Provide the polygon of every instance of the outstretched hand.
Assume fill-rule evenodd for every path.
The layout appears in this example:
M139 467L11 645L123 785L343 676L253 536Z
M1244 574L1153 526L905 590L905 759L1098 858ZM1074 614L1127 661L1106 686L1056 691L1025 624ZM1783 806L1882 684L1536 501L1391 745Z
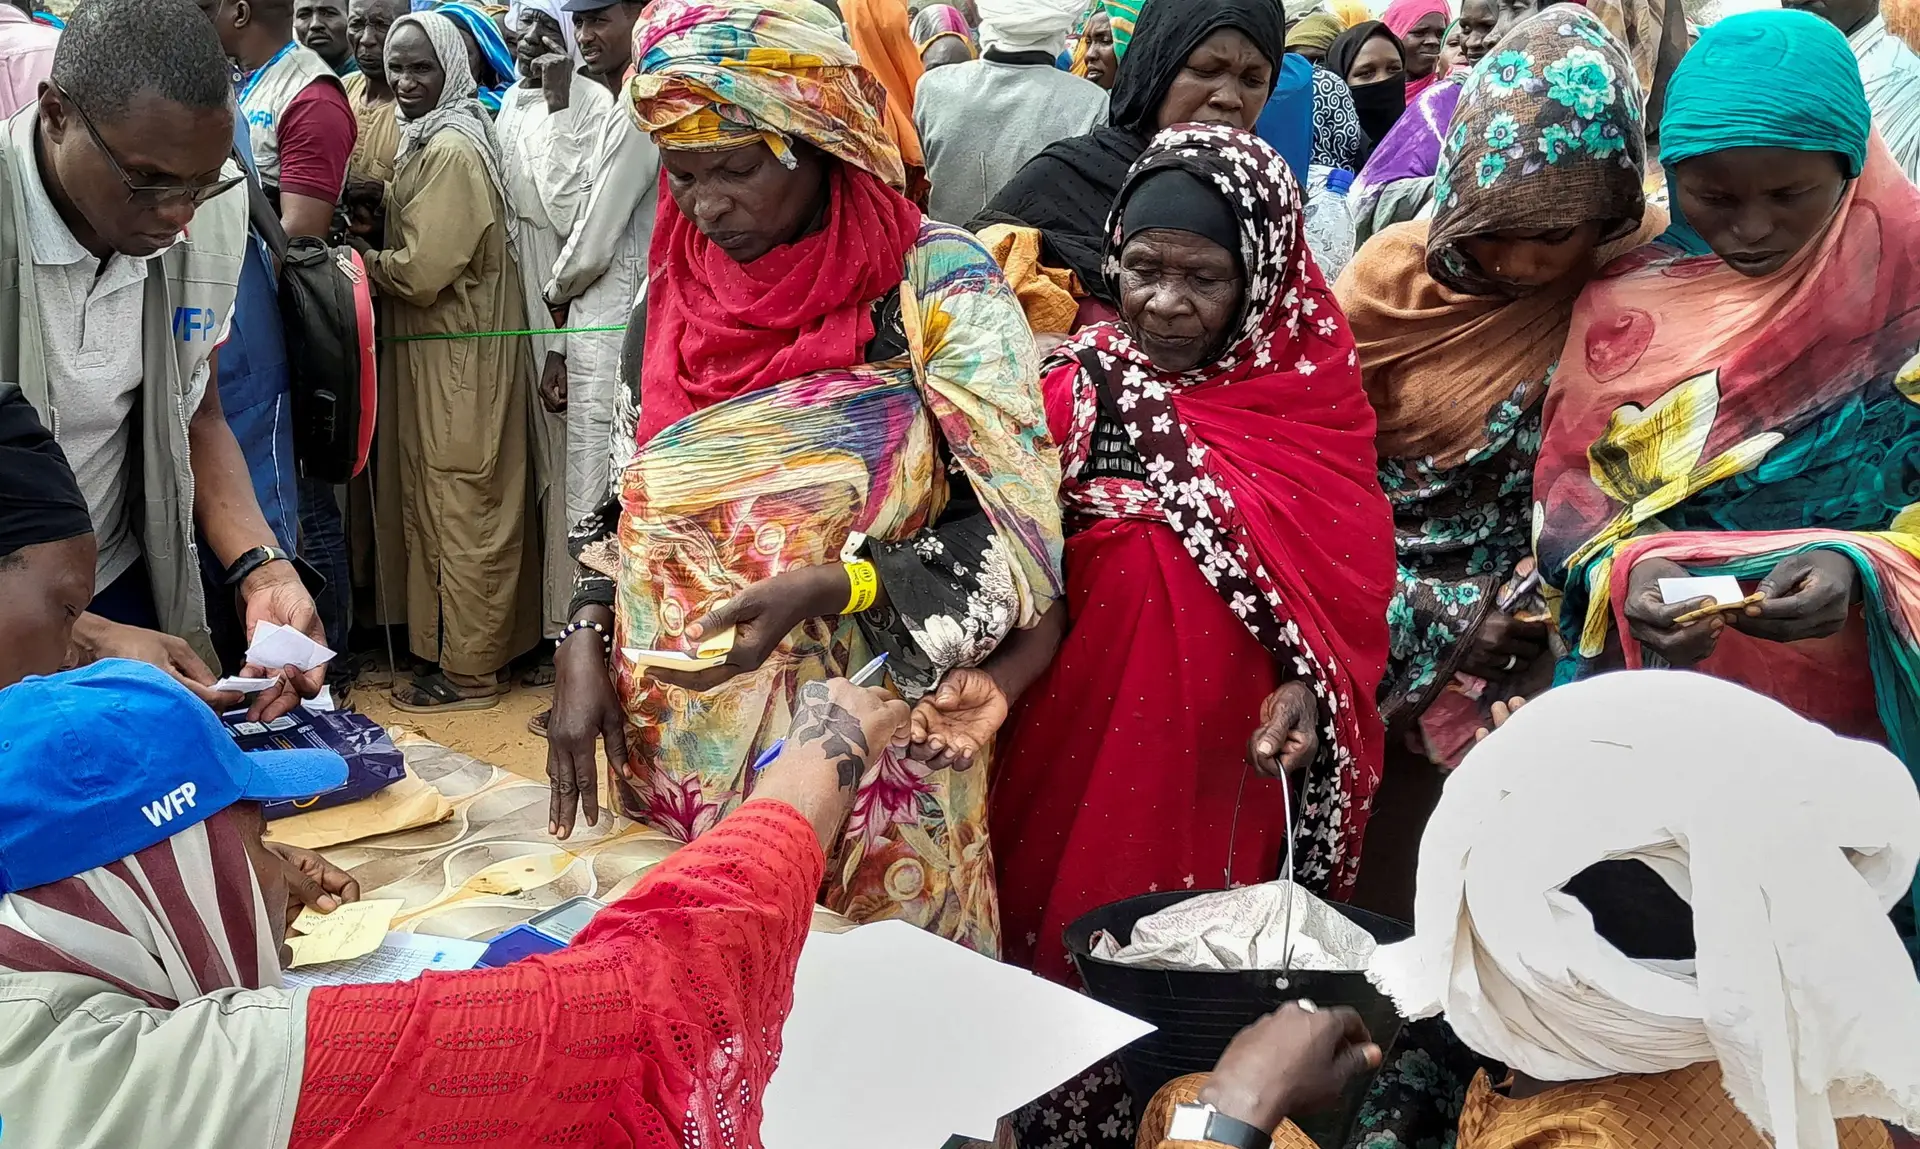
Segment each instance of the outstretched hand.
M991 745L1009 711L1008 699L990 673L974 668L960 668L949 671L940 687L913 707L908 754L916 760L928 763L934 769L968 769L982 750Z

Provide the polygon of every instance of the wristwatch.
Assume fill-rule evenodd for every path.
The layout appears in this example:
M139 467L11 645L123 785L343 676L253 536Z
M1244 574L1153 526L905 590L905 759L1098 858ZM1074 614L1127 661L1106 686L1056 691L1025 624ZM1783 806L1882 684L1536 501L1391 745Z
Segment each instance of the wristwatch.
M1181 1141L1209 1142L1239 1149L1271 1149L1272 1139L1270 1134L1249 1123L1219 1112L1213 1105L1205 1103L1183 1103L1175 1107L1168 1135L1168 1140Z
M319 596L328 584L326 578L303 559L276 546L257 546L240 555L227 569L222 580L225 586L237 588L243 581L263 566L276 561L285 561L291 564L310 595Z

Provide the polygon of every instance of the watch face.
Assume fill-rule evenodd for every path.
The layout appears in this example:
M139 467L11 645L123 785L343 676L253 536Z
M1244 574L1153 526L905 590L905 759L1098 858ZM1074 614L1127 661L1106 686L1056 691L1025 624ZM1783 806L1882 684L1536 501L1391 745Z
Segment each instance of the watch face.
M1199 1105L1183 1104L1176 1107L1169 1127L1168 1138L1175 1141L1206 1141L1211 1111Z

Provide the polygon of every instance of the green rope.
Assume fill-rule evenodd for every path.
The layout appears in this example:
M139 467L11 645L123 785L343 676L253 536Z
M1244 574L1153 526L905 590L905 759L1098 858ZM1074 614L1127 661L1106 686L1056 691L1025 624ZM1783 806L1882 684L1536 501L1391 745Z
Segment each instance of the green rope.
M378 337L377 343L404 343L422 341L561 335L584 333L623 332L627 329L626 324L576 328L556 328L491 331L467 333L427 333L412 335Z

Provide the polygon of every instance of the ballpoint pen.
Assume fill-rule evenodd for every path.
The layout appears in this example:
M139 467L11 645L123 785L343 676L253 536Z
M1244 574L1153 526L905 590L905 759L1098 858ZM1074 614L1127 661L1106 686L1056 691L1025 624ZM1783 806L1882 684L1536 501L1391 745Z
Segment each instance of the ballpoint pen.
M888 654L882 653L859 670L850 680L853 686L862 687L869 685L878 675L888 661ZM753 764L752 772L757 774L773 761L783 751L786 740L784 736L770 746Z

